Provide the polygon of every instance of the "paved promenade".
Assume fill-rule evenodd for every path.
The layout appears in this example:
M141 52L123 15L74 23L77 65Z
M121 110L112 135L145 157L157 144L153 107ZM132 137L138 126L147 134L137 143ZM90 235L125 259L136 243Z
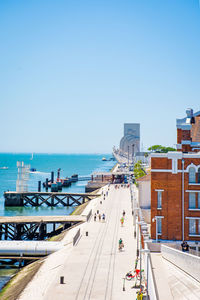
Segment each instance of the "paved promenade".
M105 222L98 220L98 214L96 223L93 218L82 227L82 236L76 246L72 248L65 248L52 255L54 260L51 259L51 264L49 271L46 275L48 279L41 280L45 277L37 275L25 290L19 299L49 299L67 299L71 300L94 299L94 300L111 299L115 300L122 299L136 299L136 290L132 288L134 282L125 281L125 291L123 291L123 278L128 271L133 270L136 252L136 241L133 236L133 221L131 211L131 204L130 189L126 188L116 189L111 185L107 198L103 201L103 197L93 200L94 211L99 210L101 214L105 212L106 218ZM125 245L124 251L119 252L118 247L118 242L121 237ZM126 212L124 226L121 228L120 219L124 209ZM60 284L60 276L64 276L65 284ZM85 235L86 231L88 231L88 236Z

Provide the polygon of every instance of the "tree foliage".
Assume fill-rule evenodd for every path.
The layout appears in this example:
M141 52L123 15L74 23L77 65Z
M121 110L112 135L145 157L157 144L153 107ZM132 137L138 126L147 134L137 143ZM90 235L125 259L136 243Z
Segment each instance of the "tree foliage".
M146 174L143 168L142 167L142 162L140 159L136 164L135 162L134 169L134 174L136 179L141 177L145 175L146 175Z
M150 151L162 153L166 153L170 151L176 151L176 149L172 147L167 147L160 145L154 145L148 148L149 152Z

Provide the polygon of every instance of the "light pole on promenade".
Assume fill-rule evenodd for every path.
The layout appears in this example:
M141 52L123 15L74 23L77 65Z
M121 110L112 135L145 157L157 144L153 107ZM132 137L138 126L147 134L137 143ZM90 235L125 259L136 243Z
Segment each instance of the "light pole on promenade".
M128 167L129 165L129 145L128 147Z
M134 162L134 146L136 145L132 144L132 165Z
M141 250L141 235L139 231L139 225L141 225L145 223L142 221L138 221L136 222L137 226L137 250L136 255L138 259L139 253L139 245ZM138 220L138 216L137 214L137 218Z
M134 223L134 237L136 237L136 221L137 223L136 219L138 218L138 212L139 208L134 206L133 213L134 213L134 217L133 221ZM137 231L137 235L138 237L138 233Z

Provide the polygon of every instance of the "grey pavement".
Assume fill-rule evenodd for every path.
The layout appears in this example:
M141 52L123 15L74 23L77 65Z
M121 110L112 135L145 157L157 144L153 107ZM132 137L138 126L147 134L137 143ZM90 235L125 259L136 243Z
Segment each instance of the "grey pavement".
M98 214L96 222L91 218L90 222L80 225L81 233L81 237L76 246L73 247L71 242L79 227L72 228L66 235L63 241L65 245L62 249L50 255L46 258L45 262L19 298L21 300L44 300L60 300L64 299L71 300L93 299L94 300L111 299L115 300L122 299L136 299L136 289L132 288L136 281L131 281L123 280L127 272L134 269L134 264L136 256L136 239L134 239L133 226L133 218L131 212L131 204L130 189L124 188L116 189L111 185L108 197L103 201L103 197L92 200L86 209L88 213L91 208L96 212L105 213L106 217L105 222L98 220ZM173 300L200 299L200 284L185 273L167 261L163 259L160 253L151 253L152 264L159 295L161 300ZM121 237L124 242L125 248L121 253L118 249L118 242ZM119 220L124 209L126 213L124 225L122 228ZM64 284L60 284L60 277L64 275ZM107 188L106 186L103 191L106 192ZM135 191L136 196L137 198L137 191Z
M99 210L101 214L105 213L106 217L106 221L98 222L98 215L96 223L93 218L86 226L80 240L66 259L63 256L63 266L58 271L54 277L54 282L46 291L43 299L75 299L79 300L86 299L112 299L116 300L121 299L136 299L136 290L130 287L134 285L133 281L125 281L125 292L123 289L124 277L126 273L134 268L134 263L136 252L136 241L133 236L133 221L131 211L131 204L130 189L126 188L122 188L115 190L114 186L111 186L108 196L101 204L99 199L95 210ZM123 251L119 253L118 246L118 242L121 237L125 246ZM124 209L126 213L124 225L122 228L119 220ZM60 276L64 276L65 284L59 284ZM88 236L85 235L87 230Z

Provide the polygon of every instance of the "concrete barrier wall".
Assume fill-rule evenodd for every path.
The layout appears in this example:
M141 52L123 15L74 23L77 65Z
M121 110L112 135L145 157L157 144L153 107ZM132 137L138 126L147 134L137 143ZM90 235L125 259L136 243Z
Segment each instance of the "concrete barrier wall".
M148 268L148 287L149 299L152 300L159 300L159 297L158 299L156 288L155 281L153 273L152 265L151 260L151 255L149 255L148 263L146 270L146 274L147 272L147 268ZM147 273L146 275L147 278ZM147 260L147 257L146 258Z
M161 245L161 248L162 256L169 261L181 269L200 282L200 271L199 273L200 267L200 257L174 249L165 245Z

